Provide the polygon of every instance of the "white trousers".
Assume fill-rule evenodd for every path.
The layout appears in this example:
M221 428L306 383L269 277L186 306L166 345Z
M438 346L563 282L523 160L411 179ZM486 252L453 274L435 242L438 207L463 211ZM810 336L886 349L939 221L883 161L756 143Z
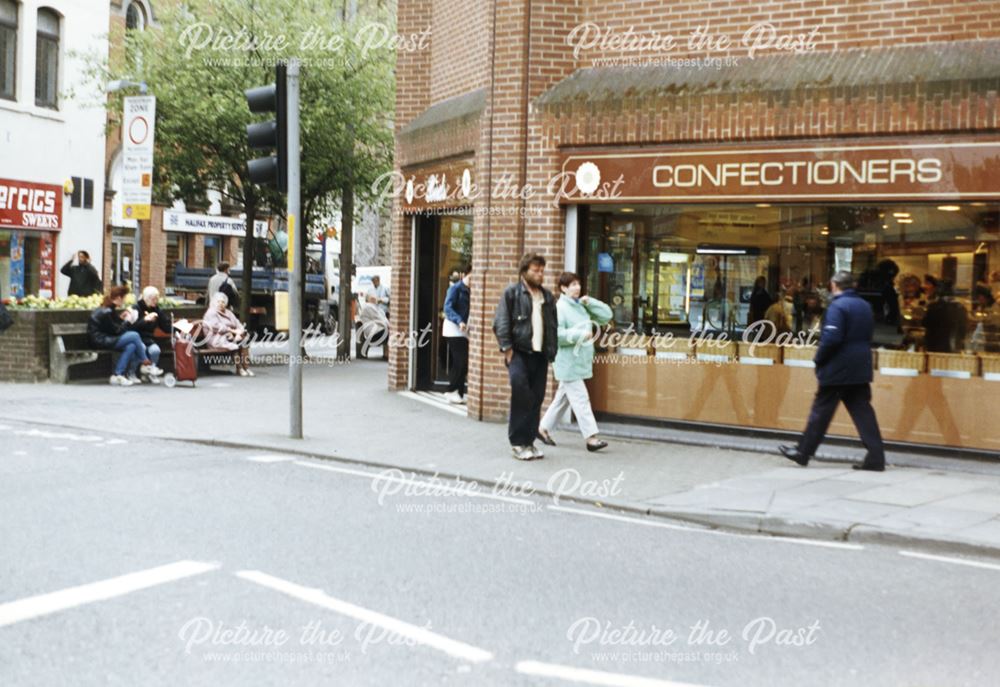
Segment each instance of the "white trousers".
M552 402L541 421L540 428L550 433L556 426L564 414L571 408L576 417L581 433L585 439L598 433L598 427L591 406L587 389L584 380L577 380L568 382L560 382Z

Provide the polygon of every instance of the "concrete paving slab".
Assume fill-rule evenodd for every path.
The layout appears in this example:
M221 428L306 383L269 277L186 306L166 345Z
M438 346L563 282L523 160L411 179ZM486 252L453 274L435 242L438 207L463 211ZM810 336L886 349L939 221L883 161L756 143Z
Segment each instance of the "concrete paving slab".
M955 531L988 521L992 518L992 514L946 507L935 504L930 504L911 508L900 509L899 511L869 520L863 523L888 529L911 529L916 527L941 531Z
M1000 513L1000 489L989 488L965 493L934 502L936 505L995 514Z
M950 494L942 494L939 490L931 489L920 489L912 487L912 481L901 484L875 488L850 494L848 498L853 500L864 501L903 506L916 506L937 501L946 498Z
M839 522L845 522L853 524L866 522L898 512L904 508L900 506L851 500L838 498L825 500L811 505L801 510L793 509L779 513L792 518L803 518L810 517ZM778 514L778 508L774 508L771 513Z
M966 540L972 540L982 542L990 545L1000 550L1000 518L994 516L994 518L972 526L958 530L955 535Z

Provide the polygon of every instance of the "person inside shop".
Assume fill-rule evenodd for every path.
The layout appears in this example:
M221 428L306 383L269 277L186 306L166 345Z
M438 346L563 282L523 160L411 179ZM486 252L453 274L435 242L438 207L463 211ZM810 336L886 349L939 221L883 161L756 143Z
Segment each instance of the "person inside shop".
M357 337L356 338L356 356L367 359L371 346L381 346L383 360L388 360L389 346L389 321L387 316L373 299L367 297L359 300Z
M95 348L120 352L109 381L112 386L130 386L141 383L136 370L147 376L158 370L149 358L139 332L130 328L135 316L135 311L123 307L125 297L129 291L127 286L115 286L108 291L99 307L92 312L87 325L87 333L90 344Z
M922 289L926 303L929 304L938 298L940 290L940 282L938 278L927 273L924 277Z
M935 298L929 303L923 320L924 332L924 349L929 352L954 353L963 351L968 331L968 317L965 307L953 299L953 287L951 281L935 281Z
M155 339L157 329L168 337L172 329L172 317L164 312L159 305L160 291L155 287L150 285L144 288L141 296L136 305L137 318L130 328L139 333L147 350L148 357L152 361L154 369L150 377L154 383L158 382L163 371L157 366L162 351Z
M831 421L840 403L844 404L867 451L863 464L852 466L858 470L881 471L885 469L884 447L877 419L871 403L871 383L873 379L873 361L871 351L875 323L872 308L855 290L855 281L850 272L840 271L832 278L830 287L833 298L829 305L822 327L820 341L814 359L818 388L810 413L806 428L797 446L781 445L778 450L783 456L805 468L825 437Z
M240 303L240 299L237 287L235 283L229 274L230 266L228 262L220 262L217 266L217 271L209 280L206 295L206 302L212 304L215 295L220 292L226 295L230 309L234 311L239 309Z
M442 324L442 335L446 341L450 358L449 373L449 385L444 397L452 404L465 404L469 344L468 329L470 306L470 289L472 268L469 263L458 270L462 277L451 285L446 294L443 307L444 317Z
M783 297L769 306L764 315L763 320L773 323L775 335L789 333L793 331L794 319L794 303L796 292L796 288L792 286L785 289Z
M70 278L68 295L86 297L103 291L103 283L96 269L90 261L90 255L86 250L77 251L76 258L77 264L73 265L73 258L61 267L60 273Z
M366 301L375 304L383 313L387 318L389 313L389 306L390 298L388 289L381 284L379 275L372 276L371 284L366 293Z
M802 319L800 331L819 333L820 328L825 309L819 294L815 291L810 291L804 294L803 301Z
M755 281L749 300L748 326L764 318L765 314L773 301L766 288L766 278L760 275Z
M973 352L1000 353L1000 304L994 296L988 285L980 284L973 291L973 316L977 324L970 341L970 348Z
M558 350L553 367L554 376L558 383L557 392L539 425L538 436L545 445L556 446L551 434L561 417L571 408L576 418L588 451L594 452L605 448L609 444L598 436L598 426L593 413L585 380L593 377L594 339L595 331L610 322L612 315L610 307L604 303L588 296L581 296L581 282L579 276L571 272L563 272L558 281L561 295L556 304L558 328Z
M201 321L204 344L207 348L221 349L233 352L235 363L235 373L240 376L247 377L255 377L253 371L249 369L250 358L249 351L249 336L245 327L228 307L228 298L225 293L219 291L213 296L212 300Z

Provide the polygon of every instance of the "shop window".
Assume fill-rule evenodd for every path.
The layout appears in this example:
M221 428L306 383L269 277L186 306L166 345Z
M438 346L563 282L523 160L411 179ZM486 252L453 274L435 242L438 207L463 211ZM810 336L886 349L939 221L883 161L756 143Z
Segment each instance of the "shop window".
M205 236L203 243L203 266L213 268L222 260L222 241L221 237L215 236Z
M187 263L187 235L174 232L166 232L166 286L170 289L175 287L176 272L178 264L185 266Z
M807 334L817 328L830 298L827 281L836 270L847 269L857 277L859 293L871 304L877 324L876 346L919 351L929 347L951 352L971 351L976 323L986 317L985 297L977 302L977 292L1000 296L1000 212L994 203L851 206L735 205L592 206L580 216L585 217L582 237L587 290L613 307L615 327L647 334L671 332L680 337L696 332L725 333L737 339L751 322L767 318L790 333ZM947 310L949 317L926 316L932 302L937 313ZM942 326L951 327L946 337L933 330Z
M43 8L38 11L37 17L35 94L36 106L54 109L58 109L58 81L60 38L60 17L54 10Z
M32 232L12 231L0 231L0 298L22 298L27 295L38 295L41 287L42 267L42 236ZM46 268L51 273L51 263Z
M18 4L12 0L0 0L0 98L12 100L16 99L16 56L18 25Z
M83 209L92 209L94 205L94 183L93 179L86 178L83 183Z

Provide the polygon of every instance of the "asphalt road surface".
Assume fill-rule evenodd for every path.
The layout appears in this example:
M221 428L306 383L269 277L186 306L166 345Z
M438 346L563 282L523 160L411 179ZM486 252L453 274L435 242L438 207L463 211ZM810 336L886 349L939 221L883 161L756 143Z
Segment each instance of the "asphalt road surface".
M282 685L621 685L625 687L791 685L997 685L1000 590L1000 563L879 547L731 534L561 502L511 489L500 490L287 455L225 449L7 422L0 426L0 685Z

